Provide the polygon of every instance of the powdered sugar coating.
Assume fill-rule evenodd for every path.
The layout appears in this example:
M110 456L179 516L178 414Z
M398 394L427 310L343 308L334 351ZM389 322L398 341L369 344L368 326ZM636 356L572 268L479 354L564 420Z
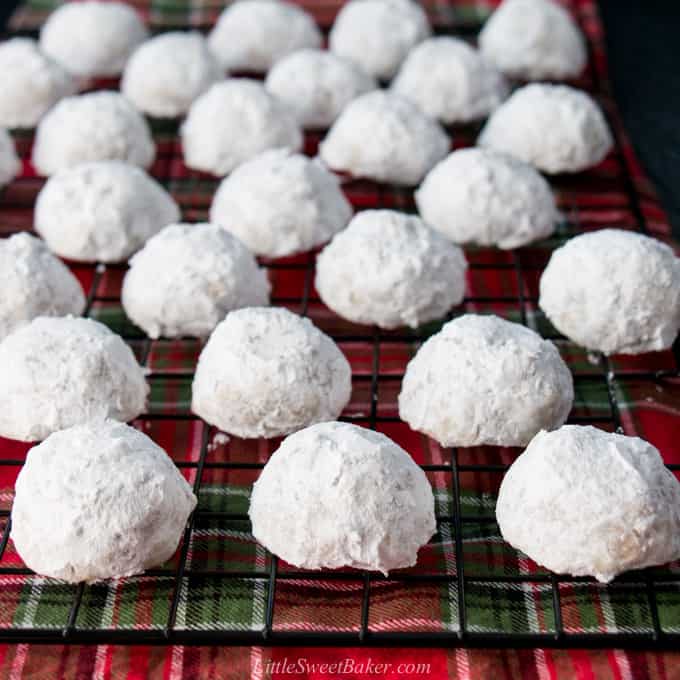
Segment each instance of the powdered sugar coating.
M680 328L680 260L668 246L655 239L637 233L614 229L605 229L574 237L554 252L541 278L539 305L557 329L575 342L591 350L598 350L608 355L618 353L635 354L666 349L671 346Z
M392 78L408 53L414 46L429 36L431 31L426 14L418 4L409 0L352 0L343 6L336 19L329 36L329 48L335 53L356 63L366 72L376 78L387 81Z
M85 307L85 297L78 281L63 263L51 254L43 242L27 233L19 233L0 241L0 307L0 341L21 325L39 316L62 316L70 314L79 315Z
M302 132L289 108L267 92L261 83L247 79L229 79L214 85L194 102L181 129L181 134L185 163L188 167L221 176L226 175L239 165L267 149L282 148L297 151L301 149L303 140Z
M389 329L405 326L416 327L428 321L442 317L447 311L462 301L465 287L466 260L461 250L417 217L390 210L366 210L357 214L346 229L335 236L331 242L318 256L315 285L323 302L340 316L356 323L377 325L382 328Z
M66 2L49 15L40 32L40 45L43 51L74 75L84 78L116 76L121 73L129 56L148 36L148 32L137 13L129 6L120 2L87 1L83 2Z
M553 429L563 425L570 411L574 397L572 377L555 346L528 328L497 317L466 314L444 325L441 331L427 340L407 366L399 398L399 416L415 430L426 433L444 446L525 446L541 429Z
M117 92L109 91L100 91L82 95L63 98L38 124L32 158L33 164L39 174L48 176L56 172L85 162L108 160L121 160L147 169L155 159L155 147L148 124L144 118L127 99Z
M319 147L319 153L324 162L334 170L348 173L355 177L409 186L417 185L429 170L449 152L451 141L439 124L424 113L412 102L394 93L379 90L361 96L348 105L334 124Z
M531 166L510 156L485 149L469 148L453 152L430 171L414 196L419 212L426 222L456 243L462 244L473 243L485 246L494 245L504 249L516 248L546 237L554 232L558 218L554 197L547 181Z
M209 49L206 40L200 33L174 31L159 35L140 46L133 54L126 65L121 82L121 92L141 111L155 117L172 118L185 114L193 101L213 84L224 77L224 73L216 58Z
M294 112L300 124L306 128L327 128L334 122L346 105L360 95L377 88L377 82L352 62L327 51L318 49L303 49L295 52L279 61L270 71L265 82L267 90L285 102Z
M17 479L12 512L12 538L18 552L27 566L39 574L75 583L129 576L161 564L171 557L177 548L188 518L197 501L189 485L165 452L143 433L122 423L106 420L76 426L53 434L29 452Z
M246 438L283 436L314 423L336 419L349 400L351 391L351 373L349 364L333 340L315 327L310 321L283 308L263 308L251 307L232 312L217 326L201 353L193 382L192 411L208 422L231 434Z
M497 519L503 538L538 563L556 572L580 576L593 576L601 582L610 582L618 573L665 563L680 558L680 484L665 466L658 450L642 439L606 432L590 426L567 425L553 432L540 432L509 469L502 482L496 508Z
M0 188L10 183L19 172L21 168L21 165L15 149L14 141L10 135L5 129L0 127Z
M430 116L448 124L469 122L484 118L501 104L508 94L508 86L503 76L474 49L462 40L447 36L429 38L417 46L407 56L391 86L393 91L411 100Z
M163 187L138 167L118 161L102 161L82 164L58 172L48 179L38 195L35 208L34 228L46 241L52 251L63 257L77 261L114 263L124 261L164 226L179 219L181 213L176 203Z
M577 172L599 164L606 157L613 145L612 137L602 112L592 98L584 92L563 85L531 84L515 91L512 96L493 113L483 129L478 140L478 145L508 153L535 166L546 173Z
M41 52L35 40L25 38L16 38L0 43L0 71L3 75L2 92L0 99L0 125L12 128L33 128L46 112L60 99L75 92L76 85L72 77L58 64Z
M122 287L122 303L128 317L152 338L190 336L207 337L229 311L243 307L268 304L270 287L265 270L258 267L255 258L242 242L215 224L173 224L166 227L148 241L144 248L132 258Z
M239 166L232 174L223 180L214 196L210 212L210 219L236 235L256 254L271 257L280 257L307 251L325 242L346 226L352 215L352 208L342 192L337 178L319 163L301 154L292 154L284 149L265 152Z
M383 434L346 423L330 422L309 427L288 437L271 457L253 488L249 513L255 538L273 553L294 566L307 569L331 569L347 567L380 571L386 575L392 570L412 566L416 563L418 550L429 541L436 530L433 492L425 474L405 451Z
M485 25L479 35L479 46L482 53L502 71L511 77L529 80L562 80L578 77L587 64L587 52L584 38L569 12L551 0L504 0Z
M0 344L0 417L0 436L26 441L41 440L53 432L95 419L109 417L122 421L129 421L143 412L149 389L142 370L130 349L121 338L98 321L70 317L39 317L11 333Z
M249 0L235 2L226 7L219 17L209 37L210 46L224 69L242 71L267 72L276 61L299 49L321 47L322 36L312 17L299 7L276 0Z

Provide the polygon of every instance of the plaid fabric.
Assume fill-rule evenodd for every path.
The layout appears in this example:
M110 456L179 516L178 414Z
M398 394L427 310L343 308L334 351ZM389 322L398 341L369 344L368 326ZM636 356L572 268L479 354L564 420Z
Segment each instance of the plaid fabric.
M460 496L455 499L451 453L398 420L397 397L405 365L423 340L442 326L438 321L408 334L403 331L381 333L376 346L372 330L341 320L323 305L313 287L313 254L266 262L273 289L273 303L305 314L336 339L353 367L353 394L343 418L382 431L408 450L419 464L426 465L435 492L439 522L437 534L421 552L418 564L387 579L372 578L366 624L368 632L458 633L463 612L466 633L538 634L564 633L650 633L657 617L662 632L680 632L680 564L651 571L655 583L651 597L644 574L603 585L559 580L555 594L549 574L502 541L494 517L495 496L505 467L516 457L518 450L483 447L458 450ZM151 397L148 411L134 423L165 448L198 492L199 505L189 540L168 564L139 577L84 587L77 612L72 608L80 589L27 573L10 540L0 560L0 629L162 632L169 626L176 631L261 631L266 627L272 557L252 539L246 515L250 490L259 470L247 466L264 463L280 442L216 438L217 432L189 414L191 376L202 344L198 341L150 341L125 317L119 302L124 267L77 266L72 267L93 300L89 314L123 335L150 370ZM668 463L679 464L680 383L676 350L635 358L591 356L555 332L537 307L539 276L552 250L574 234L608 225L644 230L669 243L669 228L623 132L608 91L600 23L592 0L567 2L590 41L593 59L577 85L596 93L617 135L617 150L593 171L552 181L565 220L552 238L512 253L485 248L466 249L470 267L466 300L456 312L494 313L528 325L556 342L575 377L576 401L571 420L645 437L659 448ZM348 650L202 648L30 647L0 647L0 677L38 677L279 677L271 663L305 657L311 662L343 659ZM355 661L430 662L430 677L677 677L678 657L619 652L404 650L398 654L377 650L350 652ZM362 628L363 575L302 573L278 562L271 629L275 632L340 632L356 635ZM153 123L158 155L151 173L173 192L188 222L205 219L217 181L183 166L176 123ZM29 163L32 134L15 134L24 165L23 175L0 194L0 232L31 228L34 197L42 185ZM138 8L155 31L190 26L205 29L213 23L224 3L216 0L139 0L130 3ZM497 3L471 0L427 0L423 3L437 29L449 32L451 25L470 35ZM344 187L356 209L382 206L414 210L412 192L355 180ZM28 446L0 439L0 537L5 536L15 479ZM58 1L30 0L12 17L12 31L34 32ZM324 28L330 26L341 2L302 2ZM471 126L453 130L455 148L472 144L478 128ZM456 558L456 502L460 502L462 562ZM376 409L372 412L372 371L378 369ZM321 135L308 135L306 151L313 155ZM456 578L465 573L465 600L460 602Z

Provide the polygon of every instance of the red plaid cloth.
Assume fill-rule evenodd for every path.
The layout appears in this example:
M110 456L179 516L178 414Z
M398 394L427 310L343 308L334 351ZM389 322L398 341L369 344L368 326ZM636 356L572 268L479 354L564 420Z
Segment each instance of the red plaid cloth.
M680 678L680 655L607 651L419 649L326 649L209 647L21 646L0 646L0 678L289 678L365 677L492 678ZM638 218L622 185L623 167L629 173L647 227L654 236L669 241L666 220L621 128L608 92L600 22L593 0L572 0L568 4L591 42L593 59L578 86L597 90L619 136L618 152L594 171L569 179L560 179L556 187L559 204L581 231L608 225L636 229ZM680 414L680 381L625 380L625 373L637 370L678 370L671 351L650 356L612 359L612 369L623 378L616 386L624 431L645 437L660 448L667 462L679 463L676 436ZM538 276L552 249L574 231L568 223L554 240L522 250L523 275L518 280L512 268L513 254L487 249L469 250L471 265L465 311L492 312L517 320L517 304L501 300L525 295L527 322L549 335L550 331L536 306ZM164 180L182 206L186 221L204 220L216 181L185 169L178 151L175 125L154 130L160 153L151 173ZM351 595L309 588L308 599L301 602L296 591L280 585L277 591L278 626L287 631L314 624L333 627L355 626L346 610ZM371 409L366 378L370 377L372 356L366 344L350 338L357 330L328 312L313 291L307 312L314 322L336 338L352 364L355 392L346 413L359 419ZM423 588L422 592L400 591L392 584L375 586L387 594L370 609L375 626L442 626L441 613L432 609L439 599ZM129 625L154 626L153 599L142 597L145 587L163 588L141 578L139 592L105 587L93 588L80 613L83 625L99 625L103 606L99 597L113 596L118 625ZM219 0L137 0L133 3L156 30L185 25L205 28L212 24L224 3ZM591 585L560 587L565 630L615 630L645 620L643 608L621 621L602 605L595 612L582 610L582 602L600 602ZM574 417L609 419L606 391L586 377L601 372L580 348L560 340L560 348L572 369L587 379L578 382ZM1 230L30 229L32 201L41 184L26 161L22 178L3 192ZM117 301L123 269L109 268L99 281L93 315L125 335L140 352L143 340L121 315ZM141 424L177 461L194 460L202 432L192 423L164 423L150 420ZM496 1L427 0L423 3L435 25L476 25ZM497 569L517 568L516 557L497 545L493 535L480 532L471 536L468 572L493 573ZM195 361L200 343L161 343L153 346L147 363L155 372L180 373ZM355 208L380 206L412 209L411 192L389 191L368 182L351 182L346 190ZM305 275L306 257L291 259L292 267L270 269L275 303L296 308ZM421 463L442 461L445 452L399 423L384 422L378 427L394 438ZM487 511L500 481L498 473L464 473L460 479L474 512ZM152 384L151 412L185 411L189 382L182 378ZM381 343L380 373L400 375L413 348L388 338ZM14 28L35 29L54 5L56 0L33 0L13 18ZM210 526L192 542L192 561L209 565L225 558L225 550L212 544ZM12 625L23 602L7 583L0 592L0 625ZM475 449L460 452L461 463L509 463L515 452ZM395 416L397 381L381 384L379 416ZM302 2L326 28L332 22L340 2ZM228 483L252 482L212 469L206 491L218 490ZM0 508L9 506L15 472L4 468L0 482ZM542 590L534 590L536 626L541 631L552 625L541 604ZM232 461L245 453L236 439L212 454ZM28 446L0 441L2 458L22 458ZM420 566L440 563L446 542L422 553ZM496 595L482 590L471 594L481 602L472 623L484 627L485 599ZM47 621L59 603L57 590L41 599ZM200 500L209 509L235 499L207 493ZM93 284L93 267L75 267L86 290ZM457 132L455 146L472 143L474 131ZM677 600L669 600L663 610L671 627ZM19 152L27 159L31 138L19 138ZM269 443L256 452L258 460L265 460L274 445ZM306 152L314 153L319 136L310 135ZM188 611L185 620L202 622L200 613ZM522 599L519 620L530 609Z
M14 646L0 646L0 677L11 679L50 680L66 679L81 680L110 678L116 680L289 680L296 677L302 680L358 679L413 680L445 680L452 678L463 680L677 680L680 676L680 653L633 652L618 650L487 650L416 648L384 649L327 648L199 647L132 647L107 645L93 646L33 646L22 644ZM291 666L305 671L294 675L290 671ZM335 665L344 672L328 672Z

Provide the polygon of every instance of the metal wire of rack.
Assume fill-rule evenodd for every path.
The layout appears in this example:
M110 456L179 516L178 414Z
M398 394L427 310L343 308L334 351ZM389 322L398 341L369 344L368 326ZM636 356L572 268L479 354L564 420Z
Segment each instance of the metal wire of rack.
M0 641L50 643L192 644L579 647L677 648L680 643L680 620L667 625L659 613L658 597L663 593L680 593L680 569L674 566L623 575L609 587L596 586L591 579L560 576L530 566L519 556L501 558L501 568L477 569L467 556L466 539L473 533L491 539L497 532L492 506L481 504L481 511L470 511L465 490L479 482L483 488L482 499L498 481L518 451L491 448L441 450L431 441L408 434L411 451L431 479L437 478L446 500L437 504L438 531L432 543L446 545L442 559L388 576L351 570L314 572L292 568L255 546L254 564L241 563L232 555L241 549L238 542L221 541L216 558L200 548L198 537L216 532L218 542L231 531L249 545L247 509L227 494L225 504L200 503L186 527L177 555L170 563L118 584L57 586L60 605L49 625L0 620ZM629 382L680 389L680 344L647 365L628 364L618 358L588 357L548 326L537 307L537 278L552 249L570 235L608 223L613 210L621 227L647 232L647 225L620 140L605 169L575 177L557 177L553 183L567 217L552 241L511 252L469 248L470 282L464 304L449 317L467 311L497 313L539 330L555 341L566 354L576 353L580 360L571 363L577 390L599 390L605 400L599 409L576 408L569 421L619 431L627 430L619 406L620 385ZM200 499L237 479L253 481L278 442L234 440L215 446L216 430L189 413L184 397L192 375L191 361L176 365L161 359L170 352L194 357L201 346L194 340L151 341L118 315L123 266L77 266L73 268L88 285L86 315L109 322L128 341L149 373L153 401L154 385L172 394L133 423L150 434L163 433L164 444ZM273 283L273 304L283 305L310 317L352 357L354 398L342 419L386 432L399 442L406 429L397 417L393 402L408 358L421 341L441 326L437 323L413 332L387 332L342 322L323 307L313 287L314 253L265 263ZM178 198L187 222L204 218L218 180L184 169L175 124L154 124L159 151L152 173ZM608 627L607 631L575 631L567 603L574 590L598 587L612 600L624 591L648 616L642 629ZM493 602L495 588L542 599L550 621L533 630L481 624L471 601L476 589L488 587ZM451 614L443 626L412 623L397 630L386 618L374 619L386 593L394 598L423 591L444 599ZM145 589L165 591L164 605L144 626L95 619L105 602L127 587L135 598ZM0 194L0 213L6 233L31 227L31 207L42 181L25 175ZM6 585L19 583L21 588L44 588L44 581L24 567L10 548L10 499L0 506L0 603ZM360 181L347 183L346 192L356 209L386 207L413 211L412 192ZM250 597L253 625L224 621L217 610L191 621L192 594L201 592L204 604L233 592L235 598ZM23 463L26 447L13 447L0 439L0 469L15 474ZM608 105L600 78L592 62L583 83ZM473 143L476 128L454 129L456 147ZM453 16L439 12L438 32L460 32ZM338 611L324 614L324 625L315 626L314 606L334 608ZM19 137L19 152L26 159L32 142L30 136ZM307 138L307 153L314 153L319 134ZM498 619L513 615L505 603L499 604ZM352 621L339 611L351 601ZM478 26L465 25L461 33L472 35ZM597 196L581 205L583 192ZM291 607L291 592L299 604ZM328 625L341 617L343 625ZM668 465L676 474L680 465Z

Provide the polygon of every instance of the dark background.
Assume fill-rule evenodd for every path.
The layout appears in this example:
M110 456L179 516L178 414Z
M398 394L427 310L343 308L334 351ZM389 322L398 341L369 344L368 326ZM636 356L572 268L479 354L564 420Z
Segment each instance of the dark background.
M680 0L599 0L605 30L610 72L615 96L626 127L638 155L660 195L664 207L668 213L675 235L680 239ZM0 27L1 29L19 0L0 0Z
M667 0L599 0L605 30L610 72L615 96L627 130L638 156L655 186L668 213L675 236L680 239L680 2Z

